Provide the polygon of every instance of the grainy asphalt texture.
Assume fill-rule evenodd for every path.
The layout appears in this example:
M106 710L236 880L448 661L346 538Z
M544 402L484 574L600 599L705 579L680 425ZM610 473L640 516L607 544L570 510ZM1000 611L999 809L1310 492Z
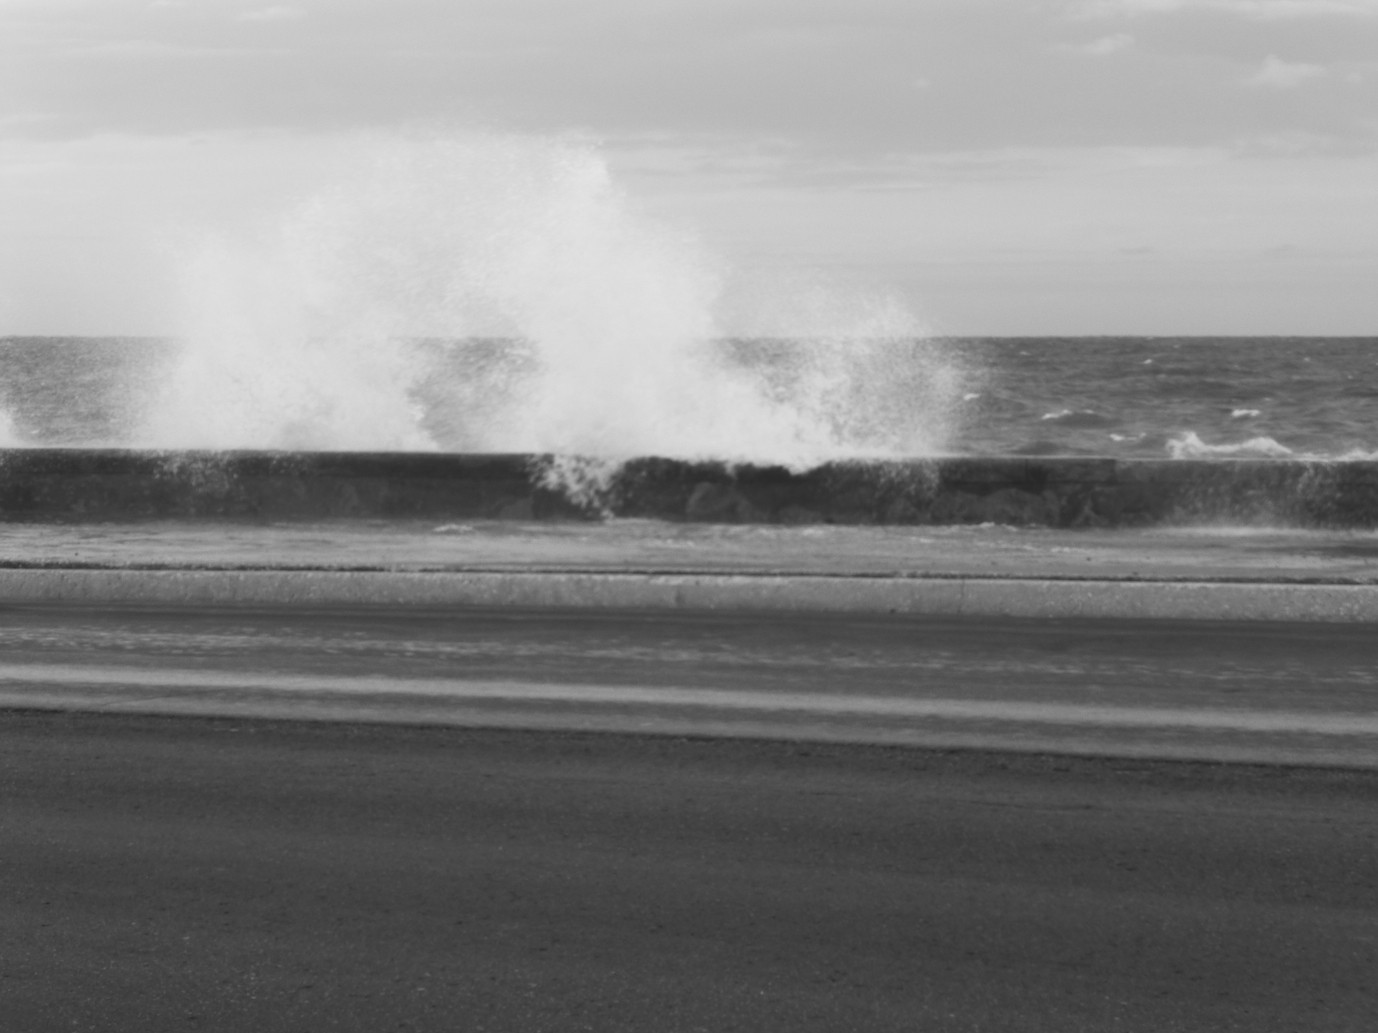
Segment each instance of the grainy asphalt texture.
M720 1031L1228 1031L1373 1031L1378 1015L1378 776L1357 773L734 741L0 712L0 1028L19 1031L307 1030Z

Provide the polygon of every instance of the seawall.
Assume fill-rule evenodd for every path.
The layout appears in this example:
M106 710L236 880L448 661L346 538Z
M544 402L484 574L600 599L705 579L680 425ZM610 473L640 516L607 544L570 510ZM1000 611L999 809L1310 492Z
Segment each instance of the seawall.
M678 521L919 525L985 523L1072 528L1214 523L1337 528L1378 528L1378 462L1263 460L1158 460L1090 458L958 458L829 464L799 474L779 467L739 466L650 458L630 460L619 467L533 455L303 452L164 452L104 449L0 449L0 522L85 522L176 519L267 520L393 519L464 520L596 519L607 516L651 518Z

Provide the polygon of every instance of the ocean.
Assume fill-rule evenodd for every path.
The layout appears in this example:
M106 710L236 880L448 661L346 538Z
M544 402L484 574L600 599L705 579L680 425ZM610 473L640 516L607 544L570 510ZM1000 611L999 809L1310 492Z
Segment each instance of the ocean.
M540 385L544 355L521 342L491 339L409 341L332 352L329 341L276 358L271 348L200 350L162 338L0 337L0 443L7 447L108 447L597 452L614 441L617 453L779 461L797 467L850 455L1093 456L1161 458L1378 458L1378 338L1244 337L962 338L889 341L883 346L765 339L715 341L705 351L697 381L679 391L687 366L670 364L660 376L654 360L628 370L612 404L602 391L618 373L605 367L583 380L576 364L557 368L559 395ZM643 411L630 411L628 397L648 399ZM734 422L748 409L754 421Z
M1378 457L1378 337L1330 338L1306 337L1119 337L1111 338L1025 338L959 341L954 346L988 377L955 441L957 452L978 455L1084 455L1156 458L1282 458L1369 459Z

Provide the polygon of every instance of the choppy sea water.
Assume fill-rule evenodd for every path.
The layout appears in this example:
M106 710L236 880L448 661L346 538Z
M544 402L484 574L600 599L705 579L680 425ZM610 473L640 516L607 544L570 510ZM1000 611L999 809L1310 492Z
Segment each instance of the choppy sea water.
M1367 458L1378 456L1378 338L1227 338L1155 337L1151 338L1040 338L961 341L957 347L987 377L956 440L956 451L975 454L1064 454L1179 458L1278 457Z
M866 441L884 440L884 420L912 419L923 423L931 452L960 455L1070 455L1167 458L1291 457L1378 458L1378 338L1155 338L976 338L913 342L910 365L904 345L874 375L886 378L881 392L850 384L838 397L827 397L826 369L802 389L799 356L808 345L787 340L718 342L719 362L750 389L788 405L815 405L810 420L863 426ZM0 442L10 447L176 447L175 435L151 442L146 435L182 349L174 342L150 338L0 338ZM501 419L506 396L517 391L534 358L514 341L423 341L404 396L422 442L443 451L492 451L474 428ZM298 438L256 439L248 426L243 440L225 439L226 447L397 448L392 440L371 441L369 397L332 398L295 389L282 379L312 380L313 369L296 364L278 373L261 369L252 378L264 410L278 410L277 429L301 428ZM310 430L314 406L354 407L343 420L354 432L340 442ZM218 388L213 378L201 387L209 411ZM934 368L946 371L944 385L924 381ZM184 419L194 421L198 406L182 400ZM722 421L724 412L704 411L705 423ZM189 426L187 447L205 443ZM226 381L224 391L244 389ZM342 425L337 411L328 425Z

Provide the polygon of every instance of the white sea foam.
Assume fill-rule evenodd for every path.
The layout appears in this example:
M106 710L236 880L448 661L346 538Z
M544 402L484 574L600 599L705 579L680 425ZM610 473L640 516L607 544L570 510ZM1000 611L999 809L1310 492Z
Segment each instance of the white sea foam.
M1293 457L1295 452L1270 437L1258 436L1243 442L1228 444L1207 444L1194 432L1188 431L1169 440L1166 447L1172 459L1185 459L1219 457L1235 457L1278 458Z
M538 452L600 456L655 455L769 461L800 467L839 457L933 454L943 451L965 385L963 373L937 344L924 344L914 316L890 300L813 291L757 308L790 313L790 324L750 319L754 334L795 338L754 362L728 347L719 309L731 272L684 233L647 219L618 187L596 149L575 142L533 138L472 137L423 140L373 140L362 146L361 173L322 190L257 237L234 227L196 248L186 264L186 323L181 351L148 412L138 443L166 447L419 450ZM491 347L466 350L460 342L479 338Z
M0 408L0 448L22 448L27 444L22 438L16 429L13 418L6 410Z
M543 487L561 490L575 505L594 510L608 509L602 503L623 463L612 457L555 455L543 462L537 473L539 482ZM603 516L612 516L611 512L605 512Z
M1232 419L1241 419L1256 418L1261 415L1261 410L1249 408L1236 408L1231 410L1230 415Z
M1091 410L1082 410L1063 409L1042 414L1039 421L1058 424L1062 426L1087 428L1108 426L1116 422L1113 418Z

